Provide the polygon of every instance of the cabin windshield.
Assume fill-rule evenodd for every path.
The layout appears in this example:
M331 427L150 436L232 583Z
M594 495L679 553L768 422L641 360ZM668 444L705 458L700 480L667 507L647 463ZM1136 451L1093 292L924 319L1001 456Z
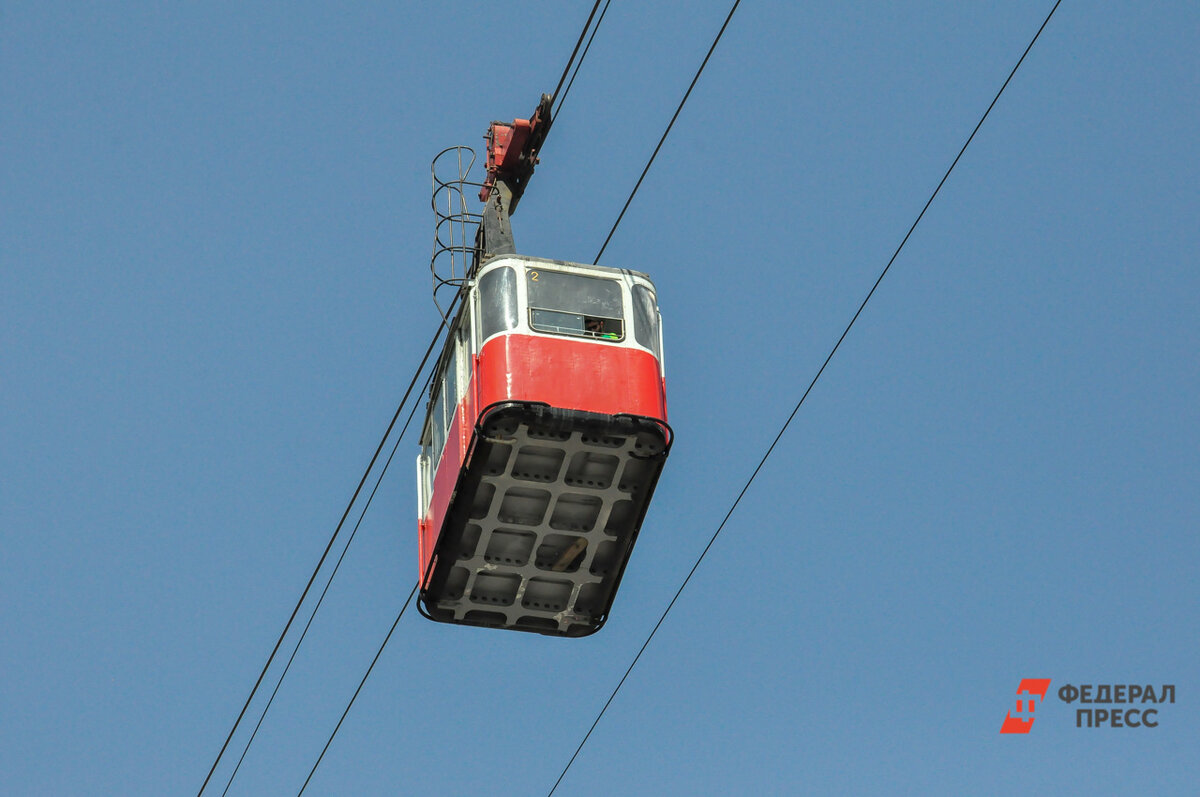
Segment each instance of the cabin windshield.
M624 321L620 283L615 280L530 268L526 274L530 327L537 331L617 341L624 339Z

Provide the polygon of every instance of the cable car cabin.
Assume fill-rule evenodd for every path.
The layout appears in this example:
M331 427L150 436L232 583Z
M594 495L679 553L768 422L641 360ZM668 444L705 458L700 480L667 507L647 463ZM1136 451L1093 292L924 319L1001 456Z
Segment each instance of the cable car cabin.
M503 254L483 264L470 283L436 370L417 463L422 614L438 621L576 637L596 632L605 621L670 447L662 366L660 317L652 282L639 272Z

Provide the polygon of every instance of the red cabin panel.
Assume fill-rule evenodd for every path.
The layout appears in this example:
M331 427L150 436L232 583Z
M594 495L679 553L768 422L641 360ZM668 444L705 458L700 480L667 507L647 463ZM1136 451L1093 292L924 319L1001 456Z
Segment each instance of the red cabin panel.
M666 420L666 408L658 362L653 355L643 350L557 337L510 334L491 339L485 344L479 359L480 407L507 400L544 402L554 407L606 414L631 414Z

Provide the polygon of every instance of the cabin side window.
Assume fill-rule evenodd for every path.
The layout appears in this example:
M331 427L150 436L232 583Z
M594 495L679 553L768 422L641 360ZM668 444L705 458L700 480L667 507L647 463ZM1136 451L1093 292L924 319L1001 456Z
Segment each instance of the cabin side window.
M530 327L536 331L614 341L623 340L625 335L620 283L615 280L533 268L529 268L526 273Z
M429 444L425 443L421 446L421 451L417 459L418 508L418 517L423 518L428 509L430 504L432 488L431 461Z
M460 355L461 330L457 329L451 336L448 350L440 373L436 400L431 411L431 443L434 466L440 459L446 439L451 432L459 401L463 392L460 385L459 363Z
M452 339L451 349L443 373L443 393L446 398L446 413L445 413L447 433L452 425L460 396L458 373L458 345L457 334Z
M638 344L652 351L656 358L661 359L660 347L659 318L655 295L648 287L636 283L632 288L634 327L635 338Z
M502 267L485 273L479 280L481 341L495 334L513 329L517 326L518 320L516 278L514 270L510 267Z
M430 417L432 463L434 468L440 460L445 441L446 427L445 421L446 415L446 395L445 390L441 390L433 402Z

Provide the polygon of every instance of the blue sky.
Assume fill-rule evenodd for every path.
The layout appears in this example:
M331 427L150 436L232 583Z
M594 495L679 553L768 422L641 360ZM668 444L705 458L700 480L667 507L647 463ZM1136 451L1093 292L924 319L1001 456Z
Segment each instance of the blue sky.
M1063 3L561 785L558 794L1195 793L1200 735L1200 595L1199 162L1195 150L1200 8L1168 1ZM479 143L489 121L527 115L557 81L590 3L15 3L0 12L0 520L0 785L10 794L187 794L196 792L355 487L436 325L427 265L432 243L429 160L446 145ZM306 793L544 795L1049 8L1050 2L782 3L744 2L601 262L652 274L664 313L668 401L677 440L606 628L582 641L451 627L406 614ZM542 162L513 222L519 252L590 263L729 8L724 2L615 3L542 152ZM230 794L295 794L417 577L413 437L399 451ZM1156 730L1075 729L1073 708L1050 698L1028 737L997 734L1021 677L1065 683L1177 684Z

